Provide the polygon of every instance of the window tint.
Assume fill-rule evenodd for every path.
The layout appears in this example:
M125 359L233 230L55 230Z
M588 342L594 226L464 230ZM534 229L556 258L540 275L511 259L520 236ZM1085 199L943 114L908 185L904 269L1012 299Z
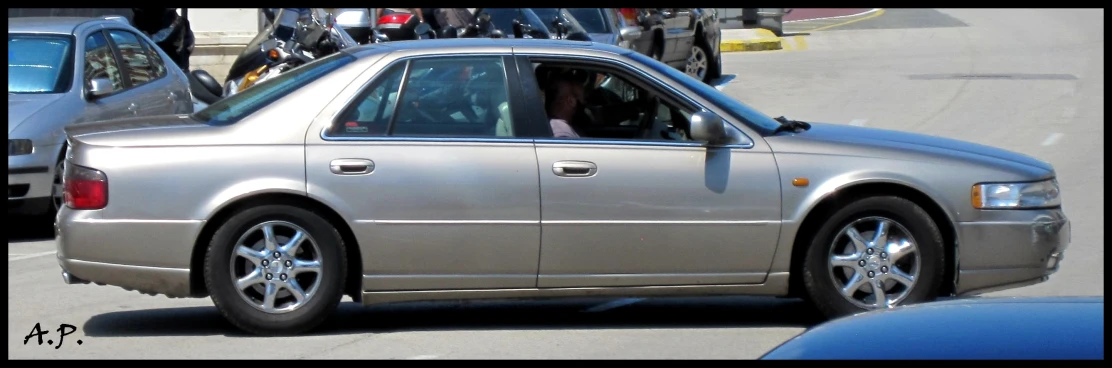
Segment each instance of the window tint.
M492 56L488 57L447 57L420 59L411 62L411 71L405 84L391 131L397 136L464 136L511 137L513 133L505 70L502 57Z
M367 88L356 99L357 103L342 114L340 119L336 120L326 135L336 137L365 136L380 136L385 135L394 112L400 86L406 63L402 62L393 65L377 76Z
M124 67L127 69L132 87L136 87L156 79L156 72L145 49L138 38L135 34L127 31L117 30L108 30L109 33L121 54Z
M85 42L85 68L84 73L86 86L94 79L110 79L114 90L120 90L124 88L123 78L118 64L110 48L106 39L101 32L96 32L88 37Z

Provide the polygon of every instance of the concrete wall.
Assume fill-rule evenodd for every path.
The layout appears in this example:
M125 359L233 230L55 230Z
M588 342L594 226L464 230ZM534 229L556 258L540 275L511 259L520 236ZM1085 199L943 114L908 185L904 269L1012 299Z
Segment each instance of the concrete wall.
M188 18L196 39L196 46L190 60L190 69L204 69L222 83L231 64L247 43L257 35L259 27L259 13L257 8L188 8Z

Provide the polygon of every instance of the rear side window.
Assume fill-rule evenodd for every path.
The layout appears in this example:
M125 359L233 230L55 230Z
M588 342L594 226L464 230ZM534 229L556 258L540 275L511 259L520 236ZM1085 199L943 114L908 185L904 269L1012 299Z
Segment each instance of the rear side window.
M129 79L131 83L132 87L137 87L157 79L157 73L153 65L145 47L143 47L137 35L131 32L119 30L110 30L108 31L121 55L124 66L128 72Z

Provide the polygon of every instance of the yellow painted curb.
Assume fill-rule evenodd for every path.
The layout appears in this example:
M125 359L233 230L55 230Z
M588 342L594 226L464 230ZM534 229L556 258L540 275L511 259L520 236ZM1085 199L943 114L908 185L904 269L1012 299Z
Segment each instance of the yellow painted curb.
M721 52L765 51L774 50L779 50L783 49L782 38L775 36L776 35L767 29L751 29L759 36L755 38L740 40L725 40L721 42L720 47Z

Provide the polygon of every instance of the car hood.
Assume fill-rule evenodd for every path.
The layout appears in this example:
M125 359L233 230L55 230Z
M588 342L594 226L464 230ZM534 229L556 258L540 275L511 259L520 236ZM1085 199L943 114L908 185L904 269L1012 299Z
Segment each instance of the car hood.
M9 108L8 133L10 135L22 124L30 117L62 98L62 94L15 94L9 93L8 110Z
M980 158L986 160L1016 164L1045 171L1053 171L1053 167L1048 163L1026 155L1002 149L964 141L929 135L883 129L824 123L811 123L811 129L797 134L781 135L766 138L773 150L779 152L814 153L815 149L824 150L819 146L846 150L838 153L871 156L892 157L889 155L902 153L909 154L908 158L920 159L923 154L936 157L947 156L958 156L963 159Z

